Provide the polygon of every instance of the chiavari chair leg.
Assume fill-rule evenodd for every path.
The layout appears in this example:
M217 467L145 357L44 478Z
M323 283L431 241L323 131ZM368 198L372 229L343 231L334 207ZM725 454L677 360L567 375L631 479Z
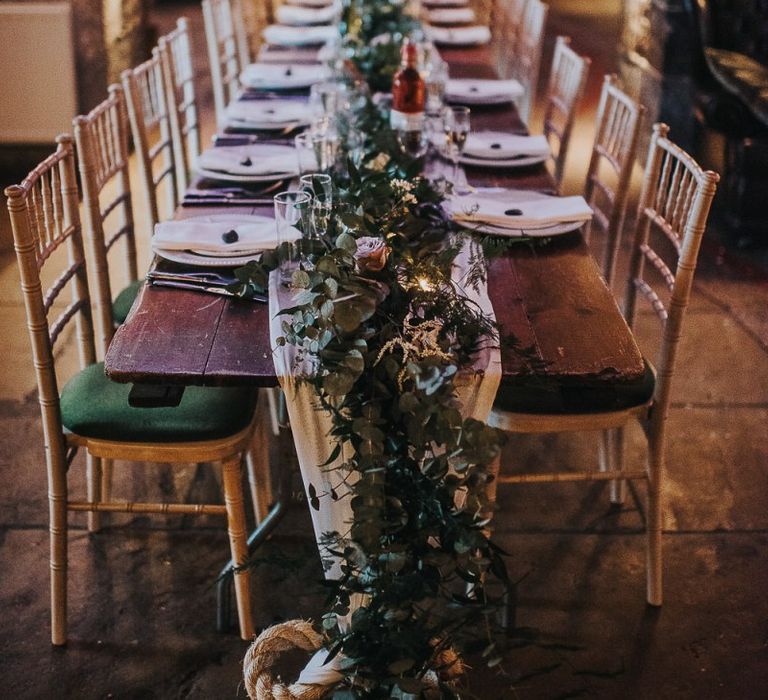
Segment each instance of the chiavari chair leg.
M661 606L663 598L662 591L662 506L661 477L663 470L663 457L652 443L649 450L649 465L647 511L646 517L647 543L646 567L647 573L647 602L654 606Z
M50 511L49 528L50 550L51 639L53 645L60 646L66 644L67 634L67 587L68 547L67 494L65 466L62 464L59 471L54 468L53 478L49 482L49 507Z
M223 483L228 525L228 531L232 560L238 566L242 565L248 557L248 551L246 525L243 513L243 497L241 479L241 455L234 455L223 462ZM234 571L234 584L241 639L250 640L254 633L251 610L250 593L250 570L244 569Z
M103 484L101 459L90 454L86 455L86 463L87 499L90 502L98 502L101 498ZM87 524L89 532L97 532L101 527L101 513L92 511L87 512Z
M110 502L112 498L112 486L113 468L114 464L112 459L102 459L101 500L103 502Z

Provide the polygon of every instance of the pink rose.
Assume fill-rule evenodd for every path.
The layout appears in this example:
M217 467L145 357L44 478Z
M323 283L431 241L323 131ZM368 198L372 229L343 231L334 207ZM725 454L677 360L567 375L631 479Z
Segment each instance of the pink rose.
M355 255L358 271L362 273L367 272L377 272L383 269L387 261L389 253L389 249L384 240L380 238L366 236L357 239L357 249Z

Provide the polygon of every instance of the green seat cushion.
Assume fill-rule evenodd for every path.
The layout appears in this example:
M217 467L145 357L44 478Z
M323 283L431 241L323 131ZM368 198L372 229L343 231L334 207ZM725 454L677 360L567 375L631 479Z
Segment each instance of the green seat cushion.
M128 399L131 385L113 382L105 376L103 362L89 366L71 379L62 390L60 400L63 426L70 431L83 436L126 442L186 442L210 440L233 435L247 426L251 420L255 405L256 392L251 389L235 387L186 387L179 407L137 408L129 406Z
M118 325L123 323L127 317L136 298L145 280L141 279L133 282L121 291L113 303L112 310L114 322Z
M494 408L517 413L536 414L586 414L621 410L644 404L652 397L655 384L654 372L646 360L644 374L639 380L629 382L581 381L550 380L524 377L508 381L503 379L494 403Z

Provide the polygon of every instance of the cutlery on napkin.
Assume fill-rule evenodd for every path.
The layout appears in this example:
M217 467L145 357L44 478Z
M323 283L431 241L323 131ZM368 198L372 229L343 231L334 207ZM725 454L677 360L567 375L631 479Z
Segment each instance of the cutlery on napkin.
M287 99L271 99L267 100L248 101L250 100L233 102L226 108L225 118L228 123L267 125L278 127L290 124L307 124L310 120L307 102Z
M450 7L465 6L469 4L469 0L423 0L422 4L428 7Z
M490 43L491 35L490 29L486 26L478 25L452 28L445 27L427 26L424 28L428 38L437 44L450 45L478 45Z
M261 88L266 89L292 88L305 87L325 79L329 76L330 72L328 68L324 66L308 64L276 63L257 62L249 65L241 72L240 81L245 87L257 89Z
M329 25L313 26L292 26L277 24L273 24L266 27L263 31L263 38L267 43L285 46L297 46L311 44L323 44L336 38L339 34L338 27Z
M196 162L196 169L236 175L249 176L268 175L272 174L281 175L297 174L298 170L294 149L289 146L273 146L260 149L258 145L252 146L226 146L210 148L201 153Z
M535 156L548 157L550 153L550 146L545 136L541 135L531 136L510 134L503 132L490 131L486 132L471 132L467 138L463 154L470 157L494 160L506 160L514 158Z
M593 212L582 196L557 197L541 195L533 199L526 200L522 194L520 198L506 199L495 196L485 196L481 193L461 196L453 195L446 200L446 206L454 220L464 223L485 223L504 228L517 229L529 227L533 228L553 224L572 222L588 221L592 218Z
M274 220L259 220L252 223L201 222L188 219L184 220L163 222L156 224L151 248L165 250L191 250L204 253L250 253L255 251L273 249L279 244ZM284 238L297 241L301 236L301 231L292 227Z
M446 99L455 100L467 99L475 101L484 99L496 101L503 99L510 101L523 95L525 91L523 86L515 79L506 80L494 79L449 79L446 84Z
M461 24L474 22L476 18L474 10L468 7L450 7L444 8L429 10L427 16L429 22L435 24Z

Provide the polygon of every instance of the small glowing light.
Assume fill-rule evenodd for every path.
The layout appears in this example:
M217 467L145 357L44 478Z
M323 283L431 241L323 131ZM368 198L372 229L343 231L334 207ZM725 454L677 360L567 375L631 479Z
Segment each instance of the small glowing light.
M428 278L424 277L417 278L417 283L419 287L422 291L429 292L434 290L434 286L432 282Z

